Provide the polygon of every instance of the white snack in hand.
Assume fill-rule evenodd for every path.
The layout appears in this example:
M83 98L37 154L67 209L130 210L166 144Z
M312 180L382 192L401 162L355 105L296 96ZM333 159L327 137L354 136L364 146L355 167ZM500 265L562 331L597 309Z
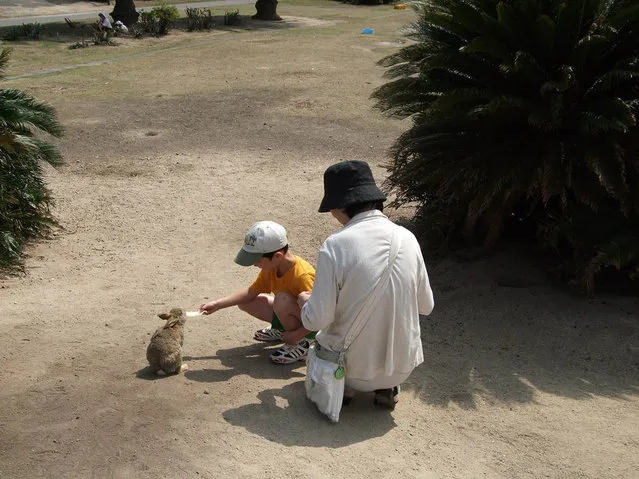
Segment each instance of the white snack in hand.
M192 317L201 316L203 313L199 311L188 311L184 314L188 317Z

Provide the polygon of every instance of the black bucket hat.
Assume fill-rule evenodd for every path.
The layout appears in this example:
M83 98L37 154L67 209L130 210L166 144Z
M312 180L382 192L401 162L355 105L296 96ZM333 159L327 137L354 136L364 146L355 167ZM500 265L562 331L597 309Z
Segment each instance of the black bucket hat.
M343 208L351 204L386 200L386 195L376 186L370 167L366 162L353 160L341 162L331 166L324 172L324 196L319 208L320 213L328 212L333 209Z

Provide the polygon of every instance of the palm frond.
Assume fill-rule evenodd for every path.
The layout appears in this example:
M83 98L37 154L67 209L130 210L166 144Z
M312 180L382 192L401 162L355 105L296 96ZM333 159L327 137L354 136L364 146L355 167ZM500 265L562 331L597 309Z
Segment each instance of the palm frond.
M56 147L40 138L41 132L57 137L63 135L64 129L58 121L53 107L45 103L37 101L22 91L15 89L0 90L0 269L5 270L21 269L22 263L22 252L25 245L31 240L46 233L55 222L49 210L53 200L43 180L42 163L47 162L55 166L62 163L61 154ZM0 51L0 78L6 63L9 53L7 49Z
M395 194L396 204L417 201L421 206L419 212L436 216L441 232L476 235L478 240L490 242L498 236L516 207L523 220L541 224L552 214L591 223L608 214L611 230L639 217L639 141L627 140L638 133L637 118L639 111L639 7L635 0L418 0L415 4L416 19L408 33L415 42L380 60L390 81L373 92L375 106L387 114L411 120L409 129L397 139L391 150L387 188ZM579 235L592 233L573 221L563 220L539 236L540 243L561 245L561 255L572 249L566 261L573 273L594 257L597 245L607 244L605 236L592 243ZM466 216L445 222L437 208Z
M4 78L4 74L6 66L7 63L11 53L11 49L7 48L3 48L0 52L0 79Z

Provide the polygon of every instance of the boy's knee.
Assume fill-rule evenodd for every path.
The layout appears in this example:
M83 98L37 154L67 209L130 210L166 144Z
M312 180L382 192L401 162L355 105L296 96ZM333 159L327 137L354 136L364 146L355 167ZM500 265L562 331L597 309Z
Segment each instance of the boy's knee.
M239 304L237 305L238 309L239 309L243 312L247 312L247 309L248 303L246 304Z
M296 304L297 301L295 297L289 293L285 292L279 292L281 293L277 293L274 297L274 304L276 304L287 305L292 303Z
M293 308L298 309L297 300L294 296L289 293L284 292L280 292L275 295L273 303L273 308L275 312L289 311Z

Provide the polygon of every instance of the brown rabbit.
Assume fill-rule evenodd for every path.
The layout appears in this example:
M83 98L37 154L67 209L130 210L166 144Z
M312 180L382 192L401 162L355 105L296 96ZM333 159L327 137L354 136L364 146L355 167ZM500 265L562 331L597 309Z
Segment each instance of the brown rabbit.
M184 326L186 319L181 308L172 308L169 313L157 314L160 318L167 321L164 326L156 330L152 336L146 352L147 359L153 372L160 376L171 374L177 374L187 369L188 365L182 362L182 353L181 349L184 339Z

